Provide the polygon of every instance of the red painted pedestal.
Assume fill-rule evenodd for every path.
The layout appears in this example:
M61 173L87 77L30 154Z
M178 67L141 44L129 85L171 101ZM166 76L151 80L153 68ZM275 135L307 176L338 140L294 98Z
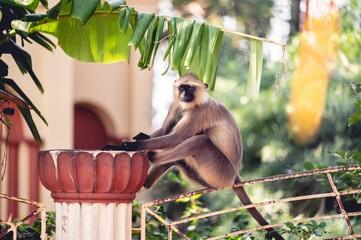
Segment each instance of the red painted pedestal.
M43 185L50 191L52 197L56 203L56 239L60 240L67 239L84 239L124 240L131 239L131 207L136 193L143 185L147 175L148 167L148 160L147 156L141 153L131 153L111 151L60 150L39 151L39 159L38 166L40 179Z

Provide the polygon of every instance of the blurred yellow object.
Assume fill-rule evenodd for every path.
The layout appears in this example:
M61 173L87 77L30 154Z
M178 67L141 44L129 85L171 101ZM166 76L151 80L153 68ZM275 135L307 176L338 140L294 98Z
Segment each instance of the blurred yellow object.
M332 63L337 50L337 45L339 33L338 13L330 2L327 11L319 16L310 16L306 17L305 28L301 35L296 66L291 83L291 89L290 100L288 108L289 124L289 130L292 134L295 141L300 144L306 144L313 140L319 131L325 106L329 76L329 65Z

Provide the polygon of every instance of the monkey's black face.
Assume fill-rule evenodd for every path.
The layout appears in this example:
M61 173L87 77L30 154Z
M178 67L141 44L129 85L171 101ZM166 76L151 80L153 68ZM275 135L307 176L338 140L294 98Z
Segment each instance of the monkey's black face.
M182 101L188 103L193 101L195 97L195 95L196 87L188 85L183 84L184 85L180 85L178 88L180 99Z

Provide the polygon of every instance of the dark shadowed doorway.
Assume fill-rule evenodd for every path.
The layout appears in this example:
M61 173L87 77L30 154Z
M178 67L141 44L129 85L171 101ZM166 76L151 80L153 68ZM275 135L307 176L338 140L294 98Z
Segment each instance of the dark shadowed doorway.
M95 111L90 106L82 104L76 104L74 108L74 149L101 149L107 142L108 138L105 126Z

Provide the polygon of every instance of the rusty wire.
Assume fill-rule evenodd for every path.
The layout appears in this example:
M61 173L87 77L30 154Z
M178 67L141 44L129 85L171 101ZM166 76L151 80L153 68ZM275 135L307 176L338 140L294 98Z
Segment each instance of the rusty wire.
M335 198L341 213L337 214L311 217L312 218L294 219L287 222L297 223L304 222L313 220L317 221L322 220L335 219L337 218L345 220L348 228L349 235L333 237L332 239L354 239L361 238L361 234L356 234L353 229L349 218L352 217L361 216L361 211L357 212L347 212L341 200L341 196L361 193L361 189L351 189L344 191L339 191L336 186L331 174L334 173L361 170L361 166L349 166L347 167L337 167L325 169L279 175L253 180L245 181L230 187L216 188L209 188L168 197L143 204L141 208L141 239L146 240L146 220L145 215L149 214L167 227L168 231L168 239L171 240L173 232L177 234L184 239L190 239L187 235L178 228L177 225L188 223L191 221L210 217L237 211L243 209L258 207L276 204L308 200L313 199L323 199L329 197ZM211 213L202 214L174 221L164 219L152 209L152 207L175 201L179 199L186 198L196 195L229 189L235 187L273 182L289 179L302 178L316 175L326 175L332 190L331 192L314 194L284 198L261 202L243 206L210 212ZM259 230L264 230L268 228L284 226L284 223L276 223L258 227L246 229L208 238L213 240L225 238L231 236L252 232Z
M45 240L47 239L46 228L46 219L45 204L34 201L29 200L12 196L5 194L0 193L0 198L2 198L6 199L10 201L15 201L37 207L36 209L29 214L18 221L14 222L10 220L4 221L0 219L0 223L8 226L10 227L6 229L2 232L0 232L0 239L1 239L6 236L9 232L13 231L13 239L16 240L17 238L17 229L20 225L24 223L29 219L39 213L41 213L41 234L40 236L41 240Z

